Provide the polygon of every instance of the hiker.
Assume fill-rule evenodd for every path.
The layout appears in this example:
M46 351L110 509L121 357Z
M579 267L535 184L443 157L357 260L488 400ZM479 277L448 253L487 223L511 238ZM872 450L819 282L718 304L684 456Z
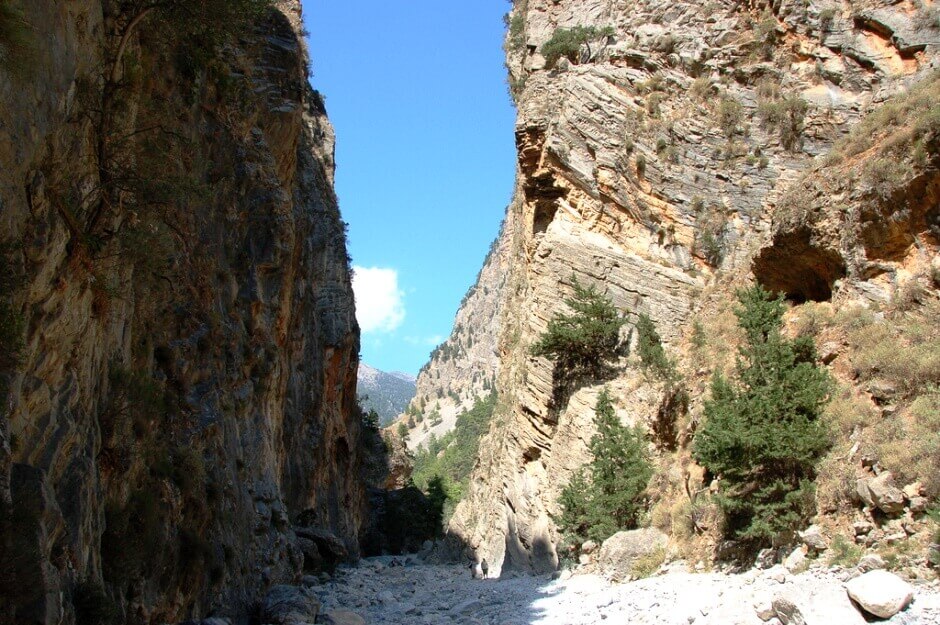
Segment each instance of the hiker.
M482 577L484 580L488 578L488 564L485 558L482 561L481 565Z

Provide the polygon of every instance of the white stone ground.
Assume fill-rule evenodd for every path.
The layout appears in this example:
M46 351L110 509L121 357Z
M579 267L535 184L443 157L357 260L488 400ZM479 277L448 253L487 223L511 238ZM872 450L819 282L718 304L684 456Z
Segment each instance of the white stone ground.
M530 625L646 624L654 625L780 625L770 604L775 598L788 597L801 611L807 625L863 625L867 622L849 602L842 584L843 571L815 569L796 576L786 574L778 567L772 571L753 571L738 575L715 573L692 574L677 569L648 579L622 584L611 584L594 575L579 575L553 581L548 577L517 576L485 581L471 578L468 569L454 565L430 565L413 558L380 557L364 560L356 567L340 569L333 580L313 588L323 602L321 613L340 608L358 613L370 624L447 625L455 624ZM940 583L916 586L914 604L887 622L893 625L940 625ZM798 625L800 621L792 619L790 625ZM770 620L761 620L759 611Z

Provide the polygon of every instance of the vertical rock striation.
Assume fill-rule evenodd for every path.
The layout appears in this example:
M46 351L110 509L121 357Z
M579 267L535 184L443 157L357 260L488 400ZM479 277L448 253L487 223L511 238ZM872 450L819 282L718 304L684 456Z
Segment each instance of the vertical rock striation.
M360 468L360 424L354 396L359 343L344 230L332 185L334 136L321 97L309 87L298 0L280 0L210 59L151 20L140 23L118 68L120 106L110 119L102 115L119 32L128 25L120 4L104 0L20 2L34 45L20 72L8 63L0 70L0 231L5 273L17 278L1 296L11 304L4 314L23 345L0 374L9 382L0 423L0 517L4 555L2 612L18 623L70 623L76 610L114 610L122 623L164 623L214 614L244 616L269 585L294 581L304 561L291 526L297 522L336 534L354 558L366 503ZM107 192L113 200L96 223L91 206ZM122 156L102 165L102 145Z

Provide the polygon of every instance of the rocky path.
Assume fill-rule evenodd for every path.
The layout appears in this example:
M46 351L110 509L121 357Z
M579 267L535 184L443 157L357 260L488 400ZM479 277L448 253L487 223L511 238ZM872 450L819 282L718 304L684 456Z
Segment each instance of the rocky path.
M340 569L331 581L313 588L322 603L321 614L343 609L354 612L370 624L445 625L458 624L529 625L586 625L595 623L681 625L865 625L866 621L849 601L843 585L844 571L815 569L793 576L780 567L737 575L714 573L693 574L678 570L626 584L612 584L595 575L578 575L556 580L545 577L518 576L486 581L471 579L469 571L461 566L424 564L415 559L382 557L365 560L355 568ZM935 582L914 588L914 603L886 622L895 625L940 625L940 585Z

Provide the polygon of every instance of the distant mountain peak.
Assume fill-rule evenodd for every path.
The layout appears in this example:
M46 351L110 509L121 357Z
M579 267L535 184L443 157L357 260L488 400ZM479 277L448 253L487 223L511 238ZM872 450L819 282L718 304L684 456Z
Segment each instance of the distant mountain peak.
M401 372L385 372L364 363L360 363L358 373L358 394L362 407L366 410L374 409L379 415L380 424L385 426L405 410L416 393L416 381L414 376Z

